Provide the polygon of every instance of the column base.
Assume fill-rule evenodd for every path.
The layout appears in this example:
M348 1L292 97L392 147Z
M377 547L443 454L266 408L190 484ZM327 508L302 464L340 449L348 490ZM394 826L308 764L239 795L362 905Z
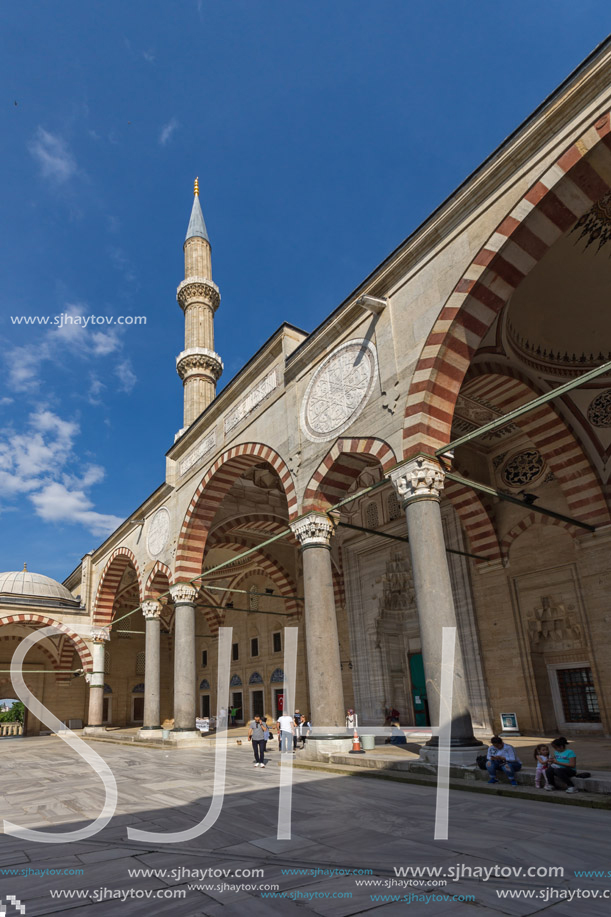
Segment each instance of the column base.
M180 743L184 741L191 741L194 739L200 739L202 734L199 730L193 729L180 728L176 729L172 729L170 737L173 741Z
M157 727L141 727L138 733L138 739L150 740L151 739L158 739L162 738L162 730L161 726Z
M352 737L343 737L336 734L327 736L312 736L308 737L305 747L299 758L322 761L328 761L329 757L334 754L345 754L351 751L353 742Z
M450 763L454 765L469 766L475 766L477 755L481 753L482 743L466 746L450 746ZM419 759L425 763L437 765L439 757L439 747L432 747L428 745L421 747L420 752Z

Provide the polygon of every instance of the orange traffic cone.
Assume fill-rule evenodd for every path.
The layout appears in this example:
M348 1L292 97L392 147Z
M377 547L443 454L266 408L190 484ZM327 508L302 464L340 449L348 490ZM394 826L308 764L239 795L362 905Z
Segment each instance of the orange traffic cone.
M358 733L355 727L353 737L353 745L352 750L348 753L353 754L362 754L366 753L362 750Z

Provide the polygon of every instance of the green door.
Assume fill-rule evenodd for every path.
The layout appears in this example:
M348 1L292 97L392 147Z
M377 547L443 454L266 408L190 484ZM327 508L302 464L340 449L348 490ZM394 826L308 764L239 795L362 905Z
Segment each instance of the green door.
M422 656L421 654L415 654L409 657L409 663L411 682L412 698L415 714L415 725L420 726L428 726L430 724L426 694L426 684Z

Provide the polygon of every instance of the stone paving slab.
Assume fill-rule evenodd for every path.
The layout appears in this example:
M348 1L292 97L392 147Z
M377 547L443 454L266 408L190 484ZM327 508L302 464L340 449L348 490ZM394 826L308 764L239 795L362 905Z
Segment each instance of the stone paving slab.
M574 870L609 868L609 814L602 810L535 805L533 801L514 795L450 793L448 840L433 839L436 788L293 768L293 836L290 841L277 841L279 768L254 769L243 749L228 750L226 800L218 820L209 832L182 845L169 845L160 840L140 844L125 837L128 822L161 834L199 822L210 809L214 749L186 749L161 755L159 751L97 742L96 749L108 761L119 781L119 809L109 826L93 838L77 844L31 844L14 837L0 835L0 867L68 867L76 863L84 869L84 876L0 876L3 889L17 893L27 905L27 917L65 912L72 917L175 916L179 917L306 914L334 917L383 912L384 917L397 913L467 915L569 914L602 914L596 902L566 904L530 899L499 899L497 891L504 888L530 890L548 885L571 890L611 888L609 880L587 880L574 876ZM54 830L53 812L59 813L63 830L73 830L97 817L103 796L98 778L71 750L43 740L0 748L0 805L2 814L19 824L28 806L35 828ZM430 900L428 904L373 900L372 894L395 893L381 884L394 878L394 866L435 867L447 872L458 864L472 868L545 866L564 867L562 879L447 878L448 885L435 889L428 878L423 886L406 889L412 893L422 891L475 896L475 903ZM229 878L227 884L241 886L238 892L216 887L216 878L186 880L165 875L129 877L128 868L167 870L179 868L263 868L266 876L252 880ZM103 887L128 891L187 891L186 899L92 901L93 890ZM369 869L377 886L356 885L357 876L328 875L331 869ZM49 888L90 891L88 899L51 899ZM30 780L31 771L61 776L55 787ZM261 898L263 884L278 885L283 898ZM72 805L72 821L63 821L67 804ZM351 898L331 897L338 892L353 894ZM281 870L307 870L302 876Z

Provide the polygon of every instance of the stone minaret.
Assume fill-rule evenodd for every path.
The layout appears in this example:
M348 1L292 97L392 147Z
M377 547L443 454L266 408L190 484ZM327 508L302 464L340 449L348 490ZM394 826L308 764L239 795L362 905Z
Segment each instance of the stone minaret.
M196 177L194 187L194 200L184 246L185 264L185 278L178 287L177 298L185 317L185 348L177 358L177 372L183 381L184 393L184 421L183 430L189 427L214 398L216 393L216 383L222 372L223 365L219 355L214 352L214 314L220 302L219 288L212 282L211 259L211 248L199 200L199 185Z

